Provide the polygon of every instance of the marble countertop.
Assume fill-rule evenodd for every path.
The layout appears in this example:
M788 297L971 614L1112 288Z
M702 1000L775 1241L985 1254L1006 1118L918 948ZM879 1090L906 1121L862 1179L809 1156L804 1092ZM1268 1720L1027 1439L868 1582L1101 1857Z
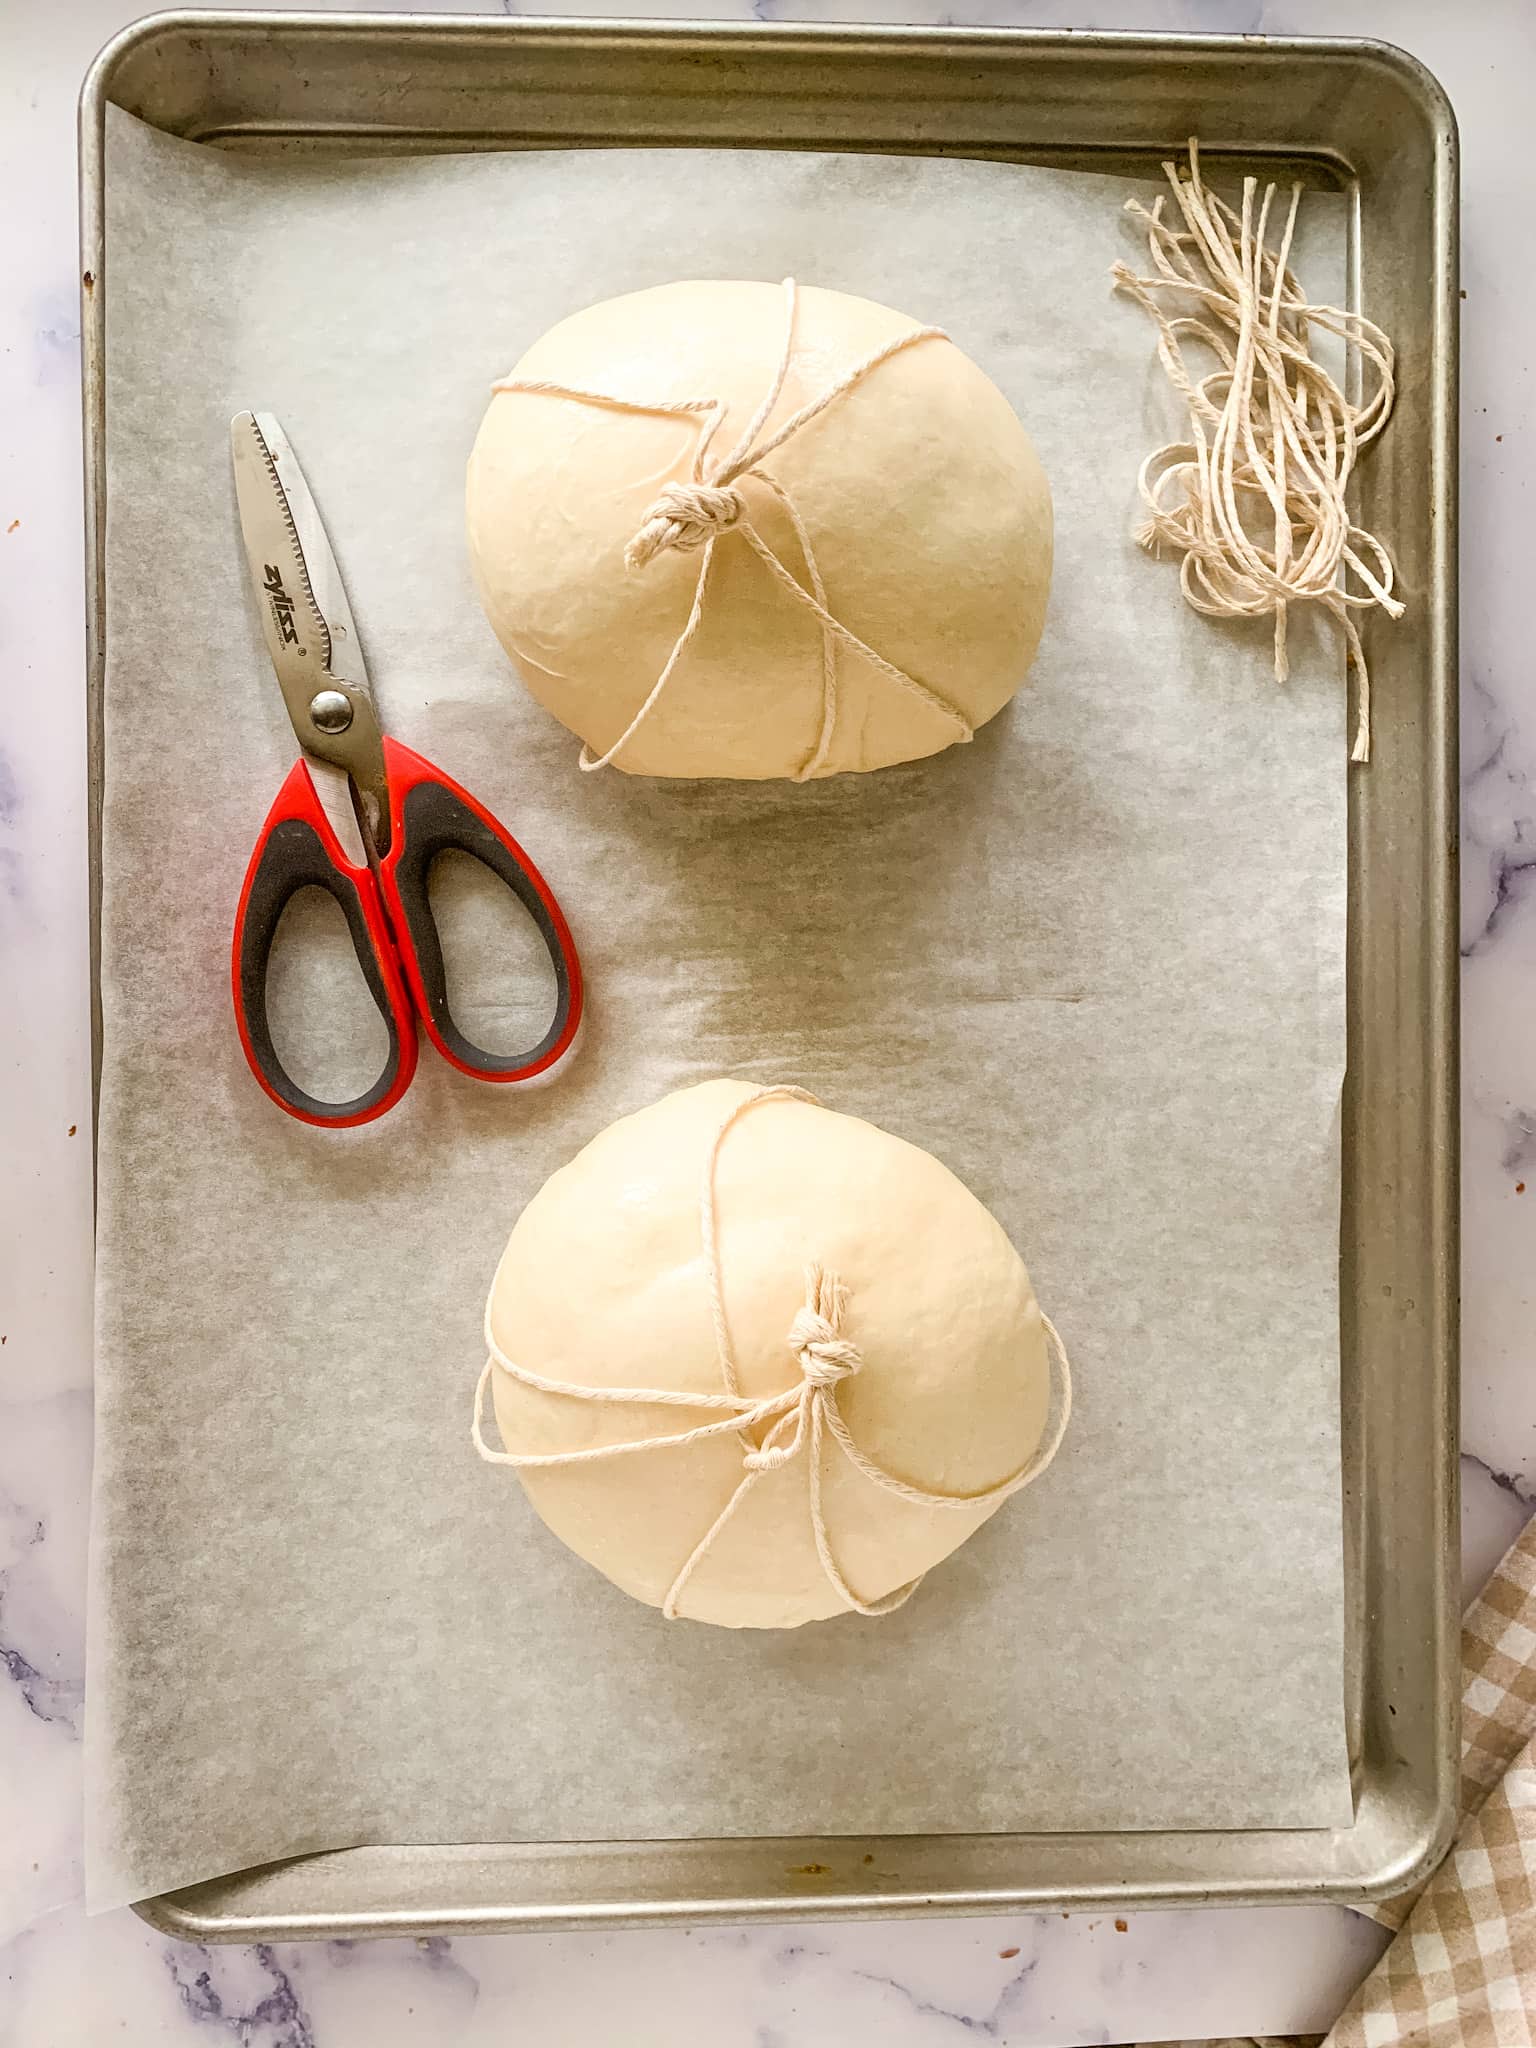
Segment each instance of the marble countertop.
M0 33L0 599L6 685L0 722L0 1127L6 1134L0 1213L0 2048L224 2041L246 2048L444 2048L516 2038L542 2047L611 2042L643 2048L695 2037L717 2048L810 2048L877 2039L888 2048L931 2048L975 2037L1010 2048L1323 2030L1380 1948L1380 1933L1343 1909L1282 1909L621 1934L207 1949L165 1941L127 1912L87 1921L79 1907L85 1547L91 1420L89 1069L74 100L97 46L138 11L129 0L74 0L67 7L7 9ZM1408 47L1438 74L1458 108L1464 153L1463 398L1464 1579L1475 1586L1536 1504L1536 681L1525 611L1534 520L1527 492L1536 320L1536 168L1526 150L1536 18L1519 0L1045 0L703 0L635 12L1376 36Z

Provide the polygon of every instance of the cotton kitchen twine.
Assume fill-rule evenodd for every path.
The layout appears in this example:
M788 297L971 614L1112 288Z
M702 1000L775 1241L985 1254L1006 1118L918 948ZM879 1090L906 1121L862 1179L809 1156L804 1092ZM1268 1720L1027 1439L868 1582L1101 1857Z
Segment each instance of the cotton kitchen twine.
M1398 619L1405 607L1393 594L1393 564L1382 542L1350 520L1347 496L1359 453L1387 424L1394 401L1394 350L1387 336L1365 316L1310 302L1288 265L1302 190L1293 186L1277 254L1266 243L1277 188L1244 179L1240 213L1207 189L1201 177L1198 144L1190 139L1188 179L1170 162L1163 165L1183 227L1168 219L1162 196L1148 209L1134 199L1125 208L1145 225L1155 275L1139 275L1122 261L1111 267L1116 286L1144 308L1156 325L1160 360L1189 411L1189 440L1157 448L1140 467L1139 489L1147 515L1136 536L1152 552L1165 543L1180 555L1182 594L1193 609L1213 617L1273 617L1275 678L1288 679L1288 617L1292 604L1316 603L1339 622L1356 679L1356 718L1351 760L1368 761L1371 741L1370 677L1354 613L1375 607ZM1355 353L1370 393L1356 404L1309 353L1312 329L1334 335ZM1216 357L1216 367L1198 377L1187 358L1191 344Z
M798 1087L718 1082L681 1092L607 1131L531 1204L525 1222L554 1189L553 1213L517 1265L516 1231L486 1309L487 1360L476 1389L471 1436L482 1459L517 1469L541 1513L583 1556L663 1612L735 1625L786 1626L840 1610L884 1616L911 1597L924 1572L1055 1458L1071 1416L1071 1369L1058 1332L1038 1308L1019 1258L988 1212L933 1157L858 1120L833 1115ZM572 1218L587 1218L582 1264L612 1255L620 1266L613 1323L597 1301L589 1341L609 1364L610 1330L625 1328L664 1365L711 1350L719 1391L702 1386L581 1382L518 1362L496 1334L516 1320L540 1328L540 1357L581 1355L584 1294L569 1291L560 1247ZM797 1155L829 1197L826 1216L845 1215L843 1182L865 1187L865 1219L845 1221L841 1249L862 1261L857 1293L827 1261L803 1263L804 1298L775 1338L756 1329L760 1308L785 1278L777 1258L797 1219L782 1212ZM779 1123L768 1151L741 1158L731 1204L744 1209L757 1192L763 1206L737 1219L736 1256L754 1267L729 1314L721 1262L720 1165L727 1136L771 1104L807 1105L816 1115ZM954 1486L911 1479L863 1445L841 1403L867 1373L876 1378L868 1425L900 1441L904 1462L936 1453ZM592 1435L592 1417L614 1406L688 1410L701 1418L682 1430ZM498 1421L531 1421L560 1447L492 1450L481 1427L487 1386L498 1392ZM1030 1446L1001 1477L972 1485L964 1467L997 1455L1010 1431ZM884 1553L886 1582L861 1591L844 1553L857 1536L863 1570ZM704 1170L686 1204L674 1162L702 1141ZM635 1577L634 1550L654 1537L650 1585ZM647 1191L644 1162L655 1146L661 1179ZM923 1567L892 1580L895 1559L918 1556ZM781 1377L787 1359L796 1367L791 1380L762 1391L752 1382ZM707 1445L707 1468L675 1462ZM700 1263L709 1326L696 1315ZM712 1567L747 1523L722 1575ZM550 1398L514 1417L524 1394ZM564 1486L562 1498L536 1491L549 1478ZM820 1595L802 1568L813 1552ZM774 1586L775 1561L786 1562L785 1583ZM623 1468L624 1498L608 1494ZM892 1517L884 1537L869 1521Z
M787 278L777 294L765 284L682 283L608 302L561 324L497 385L470 463L467 511L472 561L488 614L536 696L584 737L580 766L651 774L810 778L922 756L967 740L1019 685L1039 637L1051 564L1050 493L1023 428L1000 392L942 331L841 293L803 290ZM732 446L715 454L716 440L729 414L746 419ZM807 387L810 392L774 425L774 412ZM764 324L779 336L765 359Z

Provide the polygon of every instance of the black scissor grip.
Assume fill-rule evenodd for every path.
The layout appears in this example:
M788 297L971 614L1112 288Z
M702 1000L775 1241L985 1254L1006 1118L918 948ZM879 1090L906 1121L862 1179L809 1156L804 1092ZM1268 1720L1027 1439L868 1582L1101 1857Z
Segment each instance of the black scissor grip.
M483 1078L526 1078L554 1063L573 1039L581 1008L581 975L569 930L548 886L521 848L469 794L436 769L395 742L386 740L393 808L393 844L379 872L386 906L409 940L404 952L423 1026L445 1057L463 1070ZM547 1031L534 1047L512 1054L495 1053L472 1043L451 1016L442 946L429 895L430 872L437 857L449 851L466 854L481 863L513 892L532 918L549 954L556 978L556 1010Z
M418 1047L410 1005L398 972L371 874L351 867L325 815L306 765L300 761L282 788L253 851L236 917L232 953L232 990L240 1035L249 1065L267 1094L295 1116L314 1124L335 1127L368 1121L396 1101L411 1080ZM345 1102L327 1103L299 1086L284 1068L273 1041L267 1007L267 977L282 914L295 895L308 886L321 888L341 907L364 980L388 1032L388 1053L382 1073L367 1091Z

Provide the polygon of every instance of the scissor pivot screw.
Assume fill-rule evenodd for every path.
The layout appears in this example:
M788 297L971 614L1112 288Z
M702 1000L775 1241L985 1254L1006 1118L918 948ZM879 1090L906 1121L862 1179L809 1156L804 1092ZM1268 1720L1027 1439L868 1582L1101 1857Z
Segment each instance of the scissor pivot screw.
M350 726L353 716L353 707L349 698L340 690L326 689L317 693L310 703L309 712L312 723L318 731L331 735L342 733Z

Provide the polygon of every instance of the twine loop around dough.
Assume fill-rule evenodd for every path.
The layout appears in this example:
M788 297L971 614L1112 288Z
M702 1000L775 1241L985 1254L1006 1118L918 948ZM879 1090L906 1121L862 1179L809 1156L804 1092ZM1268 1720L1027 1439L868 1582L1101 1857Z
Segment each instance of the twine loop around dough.
M711 463L708 452L728 409L718 396L652 401L633 400L543 379L504 378L492 391L557 397L627 414L695 419L699 427L688 478L668 484L652 505L624 553L627 568L638 571L666 551L701 552L689 613L654 684L624 730L600 757L583 745L578 765L587 773L610 765L652 712L703 622L715 550L724 536L732 533L748 544L789 597L814 617L821 631L822 711L816 745L792 779L801 782L817 775L827 760L837 715L836 654L840 643L954 726L958 743L971 741L975 729L958 706L878 653L832 614L809 532L790 492L762 463L889 359L925 341L949 339L942 329L923 325L901 333L851 366L837 381L767 434L764 428L781 395L793 357L798 287L786 277L784 339L769 386L731 454ZM786 517L804 568L804 581L792 571L760 532L735 484L749 476L774 498Z
M972 1493L952 1494L924 1489L881 1466L856 1443L838 1405L838 1388L864 1365L861 1351L843 1332L849 1292L825 1267L806 1268L807 1299L791 1323L786 1342L800 1364L800 1378L788 1388L756 1400L744 1397L724 1307L715 1206L716 1167L723 1140L741 1117L766 1101L795 1100L816 1106L816 1097L793 1085L763 1086L734 1106L717 1129L708 1153L699 1205L705 1272L723 1392L715 1395L670 1389L594 1387L548 1378L517 1364L500 1348L490 1324L494 1290L484 1313L487 1359L475 1389L471 1434L476 1451L485 1462L525 1469L569 1468L612 1458L682 1447L735 1433L742 1443L742 1476L721 1511L683 1562L661 1603L664 1617L675 1620L684 1588L750 1491L765 1477L807 1452L807 1496L812 1534L822 1569L844 1606L865 1616L882 1616L905 1604L921 1582L921 1575L882 1598L866 1602L850 1586L832 1550L823 1507L823 1463L828 1437L863 1476L887 1492L920 1507L971 1510L999 1503L1037 1478L1054 1460L1071 1417L1072 1391L1070 1361L1055 1325L1040 1311L1053 1373L1055 1412L1040 1442L1019 1469L994 1485ZM585 1402L716 1410L721 1418L682 1431L555 1453L494 1452L485 1440L482 1424L485 1390L495 1370L537 1391Z

